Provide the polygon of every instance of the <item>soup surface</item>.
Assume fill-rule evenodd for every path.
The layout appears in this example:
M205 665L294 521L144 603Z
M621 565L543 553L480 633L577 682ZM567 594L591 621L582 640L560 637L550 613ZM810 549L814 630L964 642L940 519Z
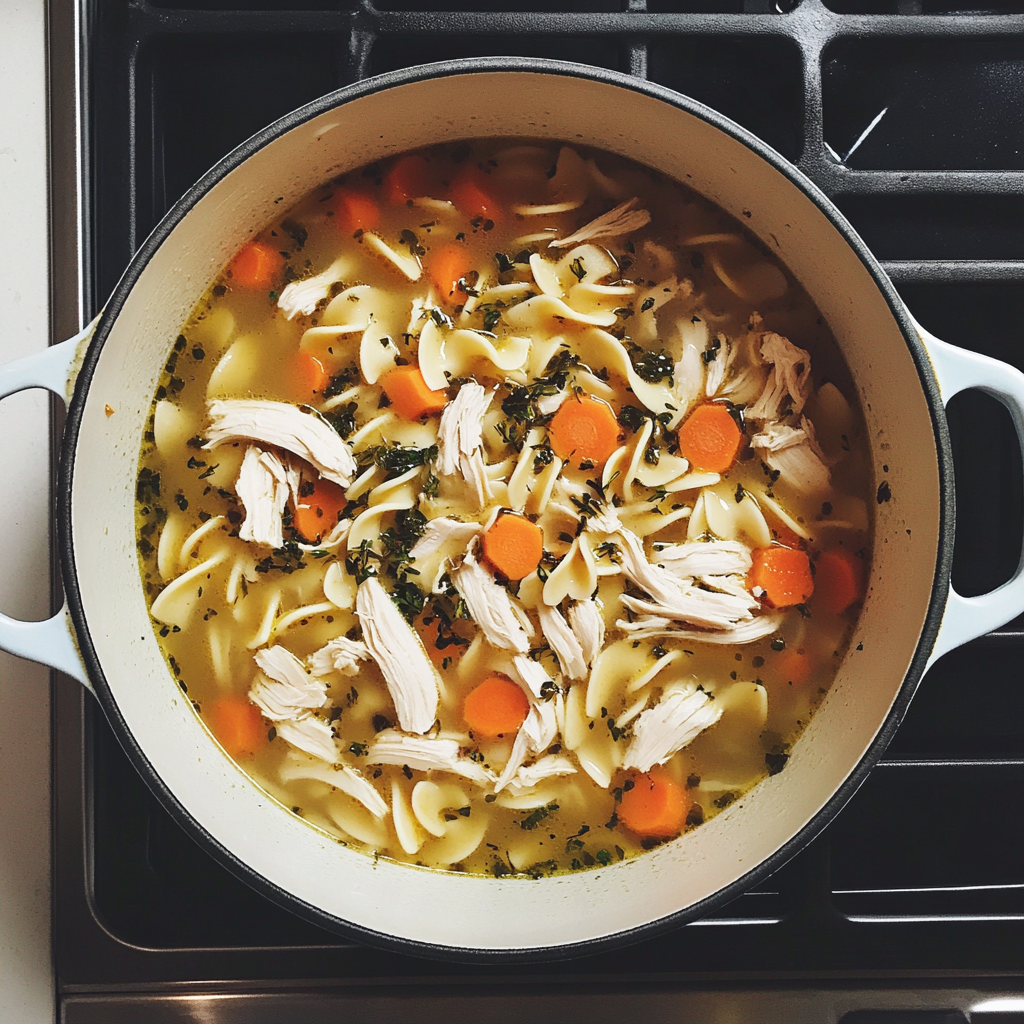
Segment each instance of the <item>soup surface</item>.
M628 161L578 147L494 140L418 151L350 174L311 193L244 247L207 290L170 352L141 455L137 491L140 564L154 625L174 676L219 744L259 785L313 825L368 853L441 869L538 875L608 865L697 828L767 775L784 769L791 747L833 678L865 591L870 546L868 453L847 370L824 322L796 281L735 222L682 186Z

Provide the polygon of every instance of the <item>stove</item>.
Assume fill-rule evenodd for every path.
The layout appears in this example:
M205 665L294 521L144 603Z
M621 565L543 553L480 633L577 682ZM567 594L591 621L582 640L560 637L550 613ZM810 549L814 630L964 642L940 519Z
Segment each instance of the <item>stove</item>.
M469 966L420 960L344 941L272 904L226 872L176 826L138 778L90 697L64 677L53 680L55 964L62 1022L87 1022L400 1020L517 1020L540 1016L619 1020L626 1012L653 1020L832 1022L878 1024L1024 1021L1024 620L947 655L927 674L884 760L828 830L770 879L708 918L633 947L580 959L534 966ZM1024 266L1024 0L565 0L445 0L429 10L415 0L345 1L223 0L50 0L52 205L56 339L68 336L97 312L140 242L187 187L234 145L286 112L337 87L380 72L454 57L513 54L567 59L628 72L691 95L738 121L800 166L839 206L883 263L915 316L938 337L1024 367L1021 325ZM1020 558L1024 509L1021 461L1011 418L995 400L973 391L949 404L959 508L953 582L963 594L985 593L1010 577Z

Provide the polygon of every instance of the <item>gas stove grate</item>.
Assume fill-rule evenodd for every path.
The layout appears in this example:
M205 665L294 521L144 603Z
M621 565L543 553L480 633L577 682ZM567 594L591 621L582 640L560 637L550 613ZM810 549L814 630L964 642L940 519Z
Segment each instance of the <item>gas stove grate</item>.
M134 0L91 4L85 29L88 102L85 307L100 308L137 246L172 203L215 161L255 131L304 102L370 74L436 60L492 54L543 56L595 64L648 78L713 106L753 131L798 165L835 201L882 260L917 318L941 338L1024 366L1019 323L1024 261L1024 1L912 0L627 0L497 2L449 0L446 10L426 12L413 0L345 8L308 0L308 10L274 11L271 0L250 0L246 10L225 9L224 0L189 0L157 6ZM825 834L769 880L708 920L626 950L563 964L524 968L446 968L343 942L274 907L228 875L175 826L132 770L101 716L68 687L57 685L57 963L62 992L107 986L220 980L399 979L428 986L464 979L629 979L628 984L666 984L693 978L836 977L855 972L903 977L1021 971L1024 936L1024 826L1014 809L1024 780L1024 700L1020 666L1024 633L1015 625L946 657L926 676L885 762ZM953 578L963 593L982 593L1008 578L1019 559L1024 512L1019 454L1010 417L993 400L973 393L956 398L950 410L961 512Z

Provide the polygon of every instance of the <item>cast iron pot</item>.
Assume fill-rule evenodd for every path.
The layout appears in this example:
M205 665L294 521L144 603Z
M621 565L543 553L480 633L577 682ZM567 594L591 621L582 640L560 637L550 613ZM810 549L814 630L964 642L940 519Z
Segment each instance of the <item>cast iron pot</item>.
M965 600L949 588L954 529L952 463L943 403L964 387L981 387L1008 405L1020 435L1024 429L1024 375L1004 364L939 343L917 326L878 263L828 199L786 160L728 119L681 95L606 70L548 61L502 58L445 63L384 75L334 93L285 117L226 157L177 203L137 253L96 324L80 336L0 371L0 396L40 385L68 400L57 493L59 556L67 604L52 620L31 624L0 616L0 647L64 671L91 688L135 766L178 822L220 861L272 900L323 926L369 942L422 955L514 960L566 957L648 937L704 915L779 867L825 826L859 786L891 737L928 665L948 650L1009 620L1024 610L1023 574L988 595ZM221 753L167 669L147 613L135 545L134 500L138 452L158 377L180 327L216 272L248 238L315 186L357 166L439 141L491 136L534 137L584 143L637 160L691 187L739 219L792 270L829 322L849 365L866 418L878 499L869 590L853 641L831 689L784 768L704 826L639 858L573 875L539 879L481 877L413 868L355 853L306 823L264 793Z

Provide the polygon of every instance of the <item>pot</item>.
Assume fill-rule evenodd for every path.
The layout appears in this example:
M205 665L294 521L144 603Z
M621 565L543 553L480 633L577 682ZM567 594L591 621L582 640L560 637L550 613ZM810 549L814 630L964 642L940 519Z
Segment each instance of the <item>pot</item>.
M0 371L0 397L35 385L50 389L68 403L57 490L59 556L67 603L53 619L31 624L0 615L0 647L64 671L92 690L132 761L177 821L219 860L268 897L320 925L368 942L416 954L511 961L563 957L644 938L702 916L778 868L824 827L856 790L891 738L925 669L944 653L1024 612L1024 577L1020 568L1009 583L984 597L962 598L949 587L954 531L952 461L943 403L963 388L979 386L1006 404L1024 434L1024 375L1005 364L943 344L918 327L874 257L826 197L792 165L742 128L702 105L657 86L601 69L541 60L497 58L432 65L367 80L302 108L254 137L218 164L177 203L139 250L99 319L75 338ZM438 141L488 136L523 136L578 141L637 160L695 189L741 221L792 270L830 324L849 367L865 414L878 502L868 596L837 678L785 766L704 826L639 858L589 872L531 880L424 871L356 853L305 823L263 792L219 750L167 669L147 613L135 546L134 499L138 452L157 381L177 332L213 276L252 234L318 184L357 166Z

